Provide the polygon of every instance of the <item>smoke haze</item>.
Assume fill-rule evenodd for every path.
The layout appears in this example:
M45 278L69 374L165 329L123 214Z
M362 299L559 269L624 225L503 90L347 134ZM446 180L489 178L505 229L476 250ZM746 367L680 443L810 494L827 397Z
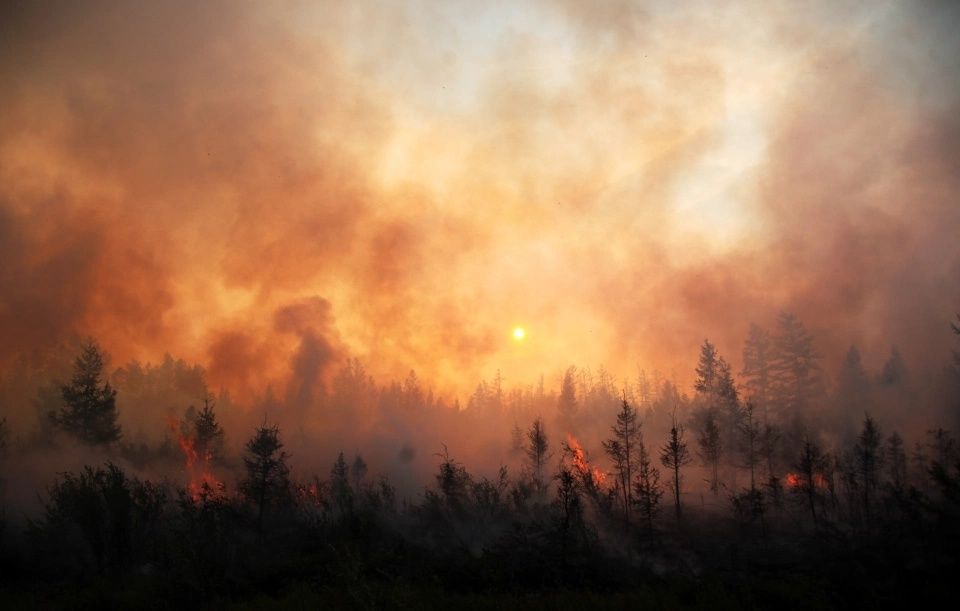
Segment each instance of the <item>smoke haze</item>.
M634 376L638 364L659 368L687 386L696 349L707 335L736 363L750 322L770 327L778 310L796 311L806 321L832 372L852 342L874 369L896 344L912 367L937 367L948 359L952 339L945 327L960 303L958 96L957 6L933 2L715 3L544 2L519 5L459 3L202 3L4 3L0 38L0 261L0 362L80 336L96 336L120 367L131 359L158 363L166 352L204 366L211 389L227 388L236 402L252 407L269 388L288 405L304 408L329 389L333 373L349 357L358 357L378 381L416 375L451 403L500 370L507 384L532 384L544 372L551 387L569 362L604 365L619 376ZM527 328L527 341L511 341L517 324Z

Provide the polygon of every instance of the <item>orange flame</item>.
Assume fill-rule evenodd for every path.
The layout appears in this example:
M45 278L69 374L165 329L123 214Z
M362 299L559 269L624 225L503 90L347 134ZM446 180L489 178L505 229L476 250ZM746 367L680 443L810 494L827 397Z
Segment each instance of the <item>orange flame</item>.
M791 488L798 488L802 486L804 482L804 478L802 475L795 473L787 473L784 478L787 486ZM814 486L817 488L828 488L828 483L825 477L821 473L816 473L813 477Z
M586 454L578 440L572 434L567 433L567 444L572 455L573 465L585 479L588 476L595 487L600 487L605 483L606 475L603 471L595 467L591 467L586 458Z
M179 447L184 454L185 462L185 470L189 479L185 488L191 499L196 502L200 500L204 495L212 493L217 494L224 486L211 472L212 453L208 448L201 454L196 447L196 440L184 431L188 428L174 418L167 416L168 427L176 434Z

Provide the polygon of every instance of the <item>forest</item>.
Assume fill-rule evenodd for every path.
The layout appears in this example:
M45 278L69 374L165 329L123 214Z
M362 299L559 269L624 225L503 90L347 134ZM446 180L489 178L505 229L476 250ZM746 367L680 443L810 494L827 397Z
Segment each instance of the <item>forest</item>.
M442 0L162 0L2 0L0 4L0 609L804 609L919 608L953 598L960 557L960 4L951 0L684 0Z
M273 608L327 604L340 608L552 607L649 605L655 608L825 608L903 605L950 594L960 555L960 453L955 432L960 409L960 351L937 372L911 371L895 347L878 372L866 372L858 348L851 347L835 375L826 375L813 337L795 314L780 313L771 332L751 325L737 369L708 339L690 360L694 383L684 388L653 370L617 385L609 373L570 366L551 384L505 389L500 376L480 383L465 405L446 403L412 372L404 381L378 385L356 359L347 360L328 388L319 383L308 413L321 429L307 429L289 402L267 391L254 410L239 409L225 391L215 396L206 386L203 369L168 357L161 365L108 366L108 356L94 339L75 340L73 350L21 359L0 384L5 407L25 400L36 418L25 428L0 419L0 555L4 608L168 608L174 604L223 608Z

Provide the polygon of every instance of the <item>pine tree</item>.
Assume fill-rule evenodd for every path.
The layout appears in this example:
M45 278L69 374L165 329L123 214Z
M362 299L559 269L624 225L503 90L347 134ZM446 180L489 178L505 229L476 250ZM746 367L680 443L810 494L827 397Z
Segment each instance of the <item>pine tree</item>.
M671 470L674 494L676 516L679 520L681 514L681 504L680 499L682 478L680 470L691 461L687 445L683 440L684 427L674 419L670 432L670 437L668 441L661 449L660 458L662 465Z
M874 498L874 494L877 487L879 470L882 465L881 440L882 440L880 432L872 418L868 414L864 420L863 427L854 450L855 463L858 471L859 478L862 488L862 502L865 517L869 520L871 516L871 509Z
M616 417L616 424L611 427L614 437L602 442L603 448L614 464L614 471L620 492L625 526L629 529L630 515L632 504L632 491L633 473L637 459L637 447L641 432L640 424L635 410L631 407L625 398L623 398L621 408Z
M343 451L338 454L337 459L331 469L330 480L330 494L339 516L345 518L353 515L353 492L350 482L350 470L346 462Z
M94 341L90 340L82 347L81 354L75 359L73 376L70 383L61 387L61 394L64 406L58 414L53 414L52 418L57 425L83 442L90 445L107 445L118 441L121 436L121 429L117 421L116 392L109 383L103 381L104 356L99 347Z
M661 486L659 471L654 465L641 438L638 445L638 458L637 473L633 481L633 501L647 527L648 535L652 541L654 535L654 521L660 510L660 502L664 492Z
M778 333L773 342L774 350L770 368L771 378L771 399L782 413L801 415L810 407L812 402L822 391L822 386L818 361L820 357L813 345L813 338L795 315L783 311L778 318Z
M750 471L750 491L752 495L756 492L756 469L761 456L761 432L760 425L755 416L755 409L752 403L747 402L743 412L744 417L740 425L740 432L741 438L740 448L743 461L742 466Z
M698 364L696 368L697 377L694 385L696 392L709 395L715 392L718 367L718 354L714 345L706 338L701 347L701 351Z
M889 484L890 488L895 494L899 494L903 493L906 487L907 475L907 460L902 437L896 431L887 438L884 453L886 459Z
M211 397L205 397L204 406L196 415L193 421L193 432L197 454L207 460L213 462L221 459L223 454L224 432L216 417L214 410L215 403Z
M548 459L549 441L546 434L542 418L538 417L533 423L527 433L527 443L524 450L528 459L534 481L534 485L539 496L542 497L546 489L546 484L543 473L546 461Z
M258 428L255 434L246 444L243 459L247 472L247 478L239 484L242 492L248 500L254 503L257 509L257 520L258 530L262 532L263 518L268 505L278 503L285 499L289 492L289 467L287 463L288 455L283 450L284 445L280 440L278 427L264 424Z
M818 525L816 506L819 500L821 483L824 478L823 474L829 459L815 442L808 439L804 441L799 461L794 467L797 473L797 479L793 488L795 494L802 495L810 511L814 527Z
M566 464L561 463L559 470L555 477L557 483L556 490L556 496L553 505L556 516L556 529L560 544L560 560L561 578L565 580L568 569L571 547L577 543L577 536L585 529L578 477Z
M716 496L719 492L719 466L721 459L723 447L720 431L714 410L707 410L705 420L697 438L699 449L698 453L703 463L709 470L710 477L708 481L710 490Z

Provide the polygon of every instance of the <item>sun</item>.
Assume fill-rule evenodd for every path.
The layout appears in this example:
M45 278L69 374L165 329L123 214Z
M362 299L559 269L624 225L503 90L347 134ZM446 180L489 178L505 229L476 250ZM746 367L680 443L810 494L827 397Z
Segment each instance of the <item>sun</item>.
M522 341L526 338L526 333L524 328L519 326L514 328L512 335L515 341Z

